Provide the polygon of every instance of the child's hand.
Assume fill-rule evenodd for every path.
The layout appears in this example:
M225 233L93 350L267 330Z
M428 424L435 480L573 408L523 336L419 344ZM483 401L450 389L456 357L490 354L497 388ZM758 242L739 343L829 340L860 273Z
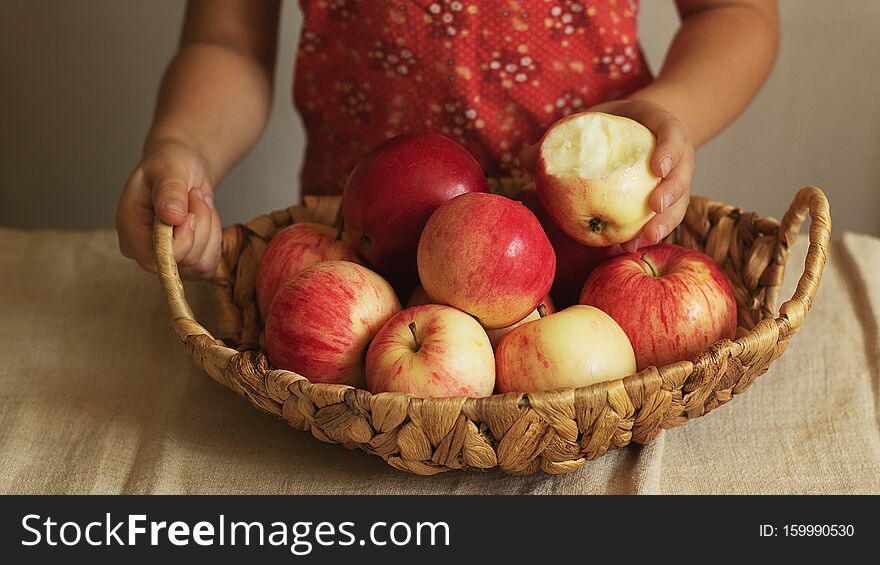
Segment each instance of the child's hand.
M185 278L210 278L215 272L221 256L221 221L213 203L213 189L206 175L204 160L190 146L177 142L163 142L148 148L125 186L117 207L116 226L120 249L123 255L133 259L145 270L156 272L155 259L151 238L155 212L162 221L173 226L174 259L179 263L181 276Z
M625 250L634 252L641 246L653 245L658 243L680 224L684 217L690 199L692 178L695 170L694 148L687 138L686 132L677 118L658 104L643 100L620 100L604 103L590 109L593 110L623 116L640 122L653 132L657 139L656 148L651 158L650 165L653 172L662 179L649 197L649 205L657 213L644 227L641 234L629 242L622 244Z
M601 104L589 110L597 111L628 117L643 124L655 134L657 142L650 164L652 171L662 179L650 196L649 205L657 213L644 227L640 235L622 245L625 250L632 252L643 246L655 245L680 224L683 219L690 199L691 183L695 167L694 148L687 138L684 128L675 116L657 104L641 100L619 100ZM519 157L521 166L533 171L537 153L537 145L525 147Z

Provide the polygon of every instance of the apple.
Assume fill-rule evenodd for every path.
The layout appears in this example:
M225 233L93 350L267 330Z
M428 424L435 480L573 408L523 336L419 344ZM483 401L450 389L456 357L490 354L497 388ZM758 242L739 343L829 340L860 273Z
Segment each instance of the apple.
M506 327L496 329L484 328L490 340L493 349L495 349L505 335L517 327L527 322L537 320L540 316L539 311L543 305L545 314L556 312L553 300L548 293L535 310L518 322ZM430 298L424 290L424 287L420 285L411 294L406 304L408 308L429 304L437 304L434 300Z
M541 202L534 187L520 191L513 198L522 202L534 213L540 222L556 254L556 268L551 295L559 307L564 308L578 303L581 290L586 279L595 267L603 261L624 252L621 246L617 244L607 247L593 247L582 244L570 238L552 219Z
M556 261L553 249L535 215L523 204L500 195L474 192L460 195L440 206L430 218L420 238L417 255L418 272L426 293L440 303L449 305L473 315L484 327L492 329L509 326L525 318L547 294L552 284Z
M596 307L576 305L516 328L503 338L496 352L496 389L499 393L544 391L562 388L577 388L600 382L618 379L635 373L636 363L632 347L625 333L612 318Z
M420 235L430 216L441 204L463 193L489 191L488 182L479 164L467 150L447 137L428 132L397 135L378 146L354 168L346 182L343 193L343 216L347 242L364 257L371 266L394 282L399 278L416 274L416 251Z
M425 291L423 286L419 285L412 292L407 300L406 307L408 308L430 304L437 304L434 300L429 297Z
M541 302L536 309L532 311L529 315L513 325L497 329L486 329L486 332L494 349L496 349L503 338L514 329L528 322L537 320L544 316L555 312L555 306L549 294Z
M406 309L391 318L382 328L369 346L366 359L366 379L368 390L374 393L385 392L402 392L425 398L460 396L479 397L492 395L495 382L495 362L492 347L484 330L470 315L448 306L429 304Z
M730 281L720 267L705 254L674 245L661 244L610 259L595 269L584 285L580 302L600 308L616 320L629 337L634 349L639 370L652 366L660 367L673 362L693 359L717 340L735 337L737 321L737 306Z
M298 223L280 230L269 242L260 258L256 274L256 292L259 309L263 319L267 318L272 299L279 286L307 267L320 262L335 260L343 260L362 264L362 260L352 248L337 237L337 230L327 226L313 223Z
M604 247L633 240L654 214L648 203L649 196L660 180L651 170L650 162L656 143L653 133L640 123L627 118L596 112L585 112L566 117L552 125L539 142L535 179L539 197L550 215L563 231L577 242L596 247Z
M373 271L361 265L345 261L330 261L316 264L302 271L279 288L271 304L265 326L265 342L270 361L274 367L294 371L314 382L346 384L362 388L364 384L364 359L369 342L389 319L402 309L390 284Z

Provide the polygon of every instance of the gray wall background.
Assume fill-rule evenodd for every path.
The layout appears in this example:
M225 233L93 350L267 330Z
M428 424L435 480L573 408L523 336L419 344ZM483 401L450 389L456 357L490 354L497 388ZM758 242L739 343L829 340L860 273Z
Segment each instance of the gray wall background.
M174 54L184 7L184 0L0 0L0 191L0 225L25 228L112 228L116 199L138 156L152 113L157 86L167 61ZM875 30L880 18L880 2L861 0L781 0L784 41L774 74L755 102L737 122L698 152L694 192L780 218L798 187L812 183L825 189L831 201L836 231L850 230L880 235L880 41ZM284 0L275 103L271 124L259 145L221 184L216 202L225 223L239 222L292 203L298 198L297 178L303 151L303 130L291 100L292 69L300 24L299 8L295 0ZM658 69L678 22L672 0L642 0L642 42L653 69Z

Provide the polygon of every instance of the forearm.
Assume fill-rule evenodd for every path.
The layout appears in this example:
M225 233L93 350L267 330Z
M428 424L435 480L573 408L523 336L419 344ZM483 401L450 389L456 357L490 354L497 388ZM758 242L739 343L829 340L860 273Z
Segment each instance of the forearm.
M167 70L161 86L153 126L146 140L145 149L169 141L183 143L202 156L209 182L214 186L228 171L258 141L270 114L280 0L189 0L182 32L180 49Z
M206 162L207 172L212 182L216 183L256 143L265 127L270 113L272 89L271 78L260 64L252 58L227 47L207 42L196 42L183 45L168 69L161 87L153 126L146 140L145 147L168 141L186 143L200 153Z
M652 101L666 108L680 120L692 145L698 146L717 134L736 118L756 94L769 75L778 49L779 32L775 2L767 1L739 2L711 2L679 1L682 24L668 52L661 71L654 82L631 95L631 99Z

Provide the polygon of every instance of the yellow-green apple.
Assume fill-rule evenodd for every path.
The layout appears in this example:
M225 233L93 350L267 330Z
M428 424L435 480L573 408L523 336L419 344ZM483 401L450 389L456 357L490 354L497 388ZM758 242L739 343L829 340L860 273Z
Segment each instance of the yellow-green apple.
M343 214L346 240L365 258L370 265L394 283L416 274L415 258L419 238L426 223L432 214L441 204L458 195L469 192L488 192L488 183L479 164L467 150L449 138L428 131L396 136L376 147L354 168L346 182L343 193Z
M544 391L562 388L577 388L600 382L614 380L633 374L636 368L634 353L626 334L612 318L597 308L579 304L518 327L503 338L496 352L496 389L499 393Z
M548 129L539 143L535 178L539 196L551 217L567 235L580 243L596 247L605 247L634 239L654 214L649 205L648 198L660 179L651 172L650 161L656 142L653 133L641 124L631 119L597 112L584 112L563 118Z
M390 284L377 274L364 266L345 261L330 261L316 264L302 271L279 288L271 304L265 327L266 348L273 367L298 372L313 382L346 384L359 387L364 386L364 359L369 342L389 319L402 308Z
M556 261L553 249L536 217L521 203L499 195L483 193L465 193L450 200L438 208L427 223L419 242L417 258L419 276L427 294L440 303L450 305L474 316L487 329L503 328L520 321L530 313L547 294L552 284Z
M661 244L610 259L595 269L584 285L580 302L598 307L615 319L629 337L634 349L639 370L652 366L662 366L676 361L691 360L713 343L721 339L734 337L737 323L737 307L730 282L719 266L705 254L674 245Z
M270 240L259 261L256 276L256 292L259 309L264 320L267 316L271 302L279 286L307 267L320 262L335 260L342 260L363 264L362 260L352 248L336 236L338 231L328 226L312 223L298 223L281 230Z
M549 294L541 302L541 304L526 317L513 325L497 329L485 329L494 350L495 350L503 338L514 329L528 322L535 321L542 317L555 312L555 306Z
M419 285L411 292L405 306L408 308L430 304L437 304L434 300L429 297L425 291L423 286Z
M564 308L578 303L581 290L586 279L595 267L603 261L624 252L621 246L617 244L607 247L593 247L582 244L570 238L552 219L541 202L536 191L533 187L521 191L513 197L522 202L534 213L540 222L556 254L556 269L551 294L558 307Z
M406 309L396 315L385 324L370 344L366 359L366 383L371 392L402 392L425 398L460 396L481 397L493 394L495 379L495 363L492 347L484 330L470 315L448 306L429 304Z

